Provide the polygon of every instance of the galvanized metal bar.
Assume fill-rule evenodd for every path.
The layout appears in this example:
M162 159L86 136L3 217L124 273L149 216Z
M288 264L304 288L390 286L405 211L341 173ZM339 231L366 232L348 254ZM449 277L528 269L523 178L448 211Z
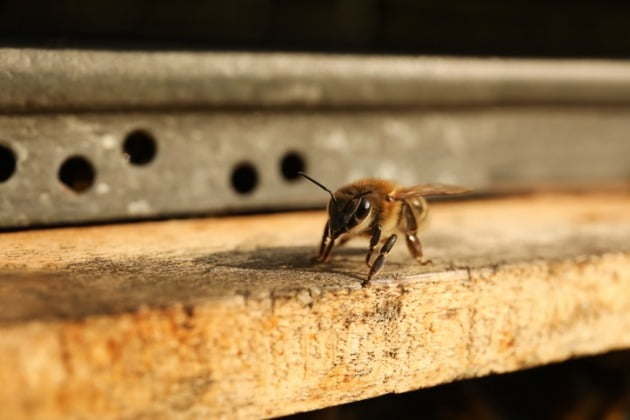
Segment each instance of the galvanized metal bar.
M208 213L322 206L327 199L325 193L297 177L297 170L303 169L333 189L353 179L368 176L388 178L407 184L437 181L464 185L483 190L504 186L628 180L630 173L630 106L611 109L532 107L450 111L408 110L345 112L259 112L131 113L0 116L0 144L14 154L16 166L10 177L0 184L0 227Z
M433 57L332 55L327 54L168 52L23 49L0 48L0 113L93 110L166 109L221 107L320 107L328 108L379 107L469 106L516 104L630 104L630 61L579 60L483 59Z

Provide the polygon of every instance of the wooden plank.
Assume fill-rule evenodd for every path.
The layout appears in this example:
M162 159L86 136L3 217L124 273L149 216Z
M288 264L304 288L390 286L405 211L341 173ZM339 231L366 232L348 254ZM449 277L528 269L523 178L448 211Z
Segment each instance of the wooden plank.
M36 417L256 417L280 415L497 372L512 371L577 356L630 347L630 194L544 194L478 201L435 203L425 239L426 255L435 262L428 267L412 263L399 243L381 276L363 289L365 243L354 243L336 253L330 265L313 266L309 263L326 216L320 212L172 221L6 233L0 236L0 405L3 418Z

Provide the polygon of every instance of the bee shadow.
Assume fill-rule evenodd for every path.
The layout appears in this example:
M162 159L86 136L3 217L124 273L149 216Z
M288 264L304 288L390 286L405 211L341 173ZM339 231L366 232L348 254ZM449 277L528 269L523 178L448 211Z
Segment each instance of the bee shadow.
M244 251L232 251L215 253L199 257L193 260L193 263L205 266L204 271L209 272L222 267L261 271L296 270L301 272L320 273L332 273L341 274L361 280L366 276L361 271L365 265L362 258L367 250L360 248L344 248L336 249L332 258L327 263L317 263L315 259L316 249L312 247L270 247Z

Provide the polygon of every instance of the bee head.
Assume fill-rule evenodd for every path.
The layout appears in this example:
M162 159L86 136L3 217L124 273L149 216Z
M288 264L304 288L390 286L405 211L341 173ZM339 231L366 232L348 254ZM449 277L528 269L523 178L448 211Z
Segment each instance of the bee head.
M371 202L366 196L373 191L365 191L348 198L344 198L336 197L335 200L331 199L328 207L330 228L332 239L336 238L342 234L347 232L359 225L362 221L366 219L370 213L372 206Z
M370 201L366 196L373 191L364 191L349 197L341 196L337 196L329 189L317 181L300 171L300 175L312 182L329 193L331 197L328 207L330 235L334 239L354 228L367 218L370 212L372 206Z

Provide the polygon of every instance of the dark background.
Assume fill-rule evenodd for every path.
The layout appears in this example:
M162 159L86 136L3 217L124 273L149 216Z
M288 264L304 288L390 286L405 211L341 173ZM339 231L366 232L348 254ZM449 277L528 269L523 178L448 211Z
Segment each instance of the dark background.
M525 57L630 57L630 1L569 1L433 0L427 1L393 0L278 0L166 1L162 0L88 1L71 0L48 2L29 0L0 0L0 43L5 46L26 46L110 48L205 49L311 51L332 52L458 55Z

